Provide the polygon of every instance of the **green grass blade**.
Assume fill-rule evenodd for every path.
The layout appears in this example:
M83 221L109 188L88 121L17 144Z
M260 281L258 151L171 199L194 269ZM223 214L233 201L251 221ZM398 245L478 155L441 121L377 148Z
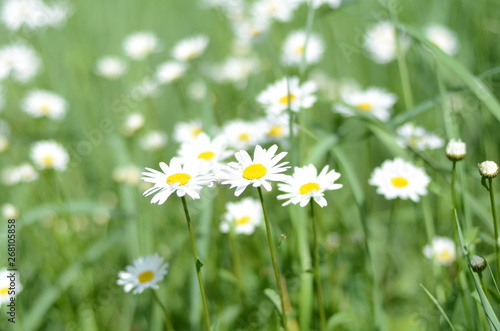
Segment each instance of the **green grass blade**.
M436 306L441 313L452 330L455 331L455 329L452 323L444 310L437 300L423 284L420 284L420 286L426 293Z

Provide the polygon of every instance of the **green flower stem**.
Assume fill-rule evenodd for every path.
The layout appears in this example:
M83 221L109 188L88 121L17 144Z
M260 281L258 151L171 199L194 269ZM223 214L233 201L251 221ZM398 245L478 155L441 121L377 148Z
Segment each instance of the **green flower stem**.
M235 238L234 227L232 227L229 232L229 240L231 248L233 262L234 264L234 271L236 276L241 297L243 303L245 303L246 296L244 284L243 282L241 262L237 245Z
M305 46L302 55L302 57L300 65L300 76L303 77L307 68L306 57L307 46L308 44L310 34L313 26L315 13L315 8L310 1L309 5L309 9L307 18L306 29L306 33Z
M271 256L276 281L278 287L281 304L282 316L281 315L282 320L282 324L285 331L288 331L288 326L286 313L284 296L283 291L281 280L281 276L278 267L276 254L274 248L274 246L270 224L265 206L261 187L257 187L261 204L263 211L264 218L266 227L267 238Z
M314 261L315 265L314 273L316 284L316 289L317 293L318 305L320 316L320 323L321 327L320 330L325 331L326 329L326 322L322 291L321 286L320 268L319 251L317 236L317 229L316 220L314 212L314 205L312 199L309 203L311 207L310 207L313 230Z
M207 331L211 330L210 329L210 321L207 303L205 291L201 270L202 265L203 265L199 259L197 251L194 233L192 228L191 219L189 214L185 197L181 197L181 198L185 214L190 237L193 254L197 275L199 285L203 304L205 324Z
M494 226L494 241L496 257L497 271L497 279L500 279L500 257L499 246L497 242L498 240L499 235L498 230L498 224L496 214L496 210L494 194L494 190L492 184L492 178L488 178L489 186L490 199L492 214Z
M452 166L452 173L451 186L452 204L455 209L457 209L457 204L455 187L456 177L456 161L452 161L453 165Z
M395 28L396 49L398 66L402 86L405 105L407 110L413 108L413 98L411 90L411 87L408 70L401 38L401 33ZM395 26L399 23L396 13L392 13L392 18Z
M152 290L153 294L153 296L155 300L161 308L163 310L165 321L166 326L168 331L175 331L175 330L172 323L166 308L158 296L157 292L154 290Z

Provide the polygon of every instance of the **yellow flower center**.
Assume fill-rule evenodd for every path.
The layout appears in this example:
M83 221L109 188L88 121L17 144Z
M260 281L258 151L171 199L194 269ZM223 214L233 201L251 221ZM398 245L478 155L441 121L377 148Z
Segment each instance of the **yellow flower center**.
M303 195L310 193L314 190L319 190L320 188L319 184L313 182L309 182L301 186L299 189L300 194Z
M395 177L391 179L391 181L392 185L398 188L402 188L408 186L409 184L408 180L402 177Z
M187 60L190 60L198 56L199 54L199 52L197 51L192 51L188 53L186 57Z
M373 105L369 103L361 103L357 105L357 109L358 108L363 111L371 111L373 109Z
M250 137L251 136L247 133L243 133L239 135L238 138L240 140L244 141L248 141Z
M283 134L283 128L281 126L277 125L273 126L272 126L268 133L269 136L274 137L281 137Z
M279 99L279 102L283 104L287 104L293 102L296 97L294 94L290 94L285 96L284 96Z
M175 183L179 183L179 185L186 185L192 177L189 174L185 173L179 173L175 174L168 176L166 182L168 183L167 184L171 185Z
M305 46L299 46L301 47L297 47L296 52L297 50L297 54L301 55L303 54L305 50Z
M197 136L201 133L203 132L202 128L196 128L192 130L192 132L193 136Z
M140 274L139 273L138 279L140 283L145 283L151 281L154 277L154 272L147 270L149 271L145 271Z
M453 258L453 256L451 252L446 250L444 251L443 251L438 254L437 255L437 260L442 263L448 263L452 262Z
M44 157L42 161L45 166L50 167L54 165L54 160L53 156L49 155L48 155Z
M8 294L8 292L9 288L7 287L3 287L5 288L1 288L0 291L0 295L4 295Z
M253 164L249 166L244 169L243 173L243 177L248 180L258 179L264 177L267 173L267 169L261 164Z
M205 151L207 152L203 152L198 155L198 159L210 160L215 157L215 153L211 151Z
M236 225L238 226L242 225L247 224L251 221L251 218L249 216L246 216L242 217L236 220Z
M45 104L41 106L40 109L41 114L42 114L46 115L50 113L50 107Z

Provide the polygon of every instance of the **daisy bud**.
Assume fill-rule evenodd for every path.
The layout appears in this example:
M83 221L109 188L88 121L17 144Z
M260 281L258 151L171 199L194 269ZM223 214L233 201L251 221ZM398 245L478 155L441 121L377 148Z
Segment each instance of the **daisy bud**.
M474 272L479 273L483 271L487 266L487 262L483 257L476 255L472 256L472 257L470 261L470 264Z
M478 164L478 168L479 172L483 177L488 178L493 178L497 176L499 172L499 167L496 162L492 161L485 161L483 162Z
M466 155L466 144L459 139L458 140L452 139L451 139L447 145L446 148L446 156L452 161L458 161L463 159Z

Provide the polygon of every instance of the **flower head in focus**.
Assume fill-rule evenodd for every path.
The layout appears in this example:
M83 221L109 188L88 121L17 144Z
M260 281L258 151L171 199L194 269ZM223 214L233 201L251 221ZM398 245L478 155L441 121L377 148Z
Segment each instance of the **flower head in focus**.
M466 155L466 144L459 139L458 140L452 139L451 139L447 145L446 148L446 155L450 160L454 161L458 161L463 159Z
M493 178L497 176L499 172L499 167L497 163L493 161L485 161L483 162L478 164L478 169L482 177L489 178Z

